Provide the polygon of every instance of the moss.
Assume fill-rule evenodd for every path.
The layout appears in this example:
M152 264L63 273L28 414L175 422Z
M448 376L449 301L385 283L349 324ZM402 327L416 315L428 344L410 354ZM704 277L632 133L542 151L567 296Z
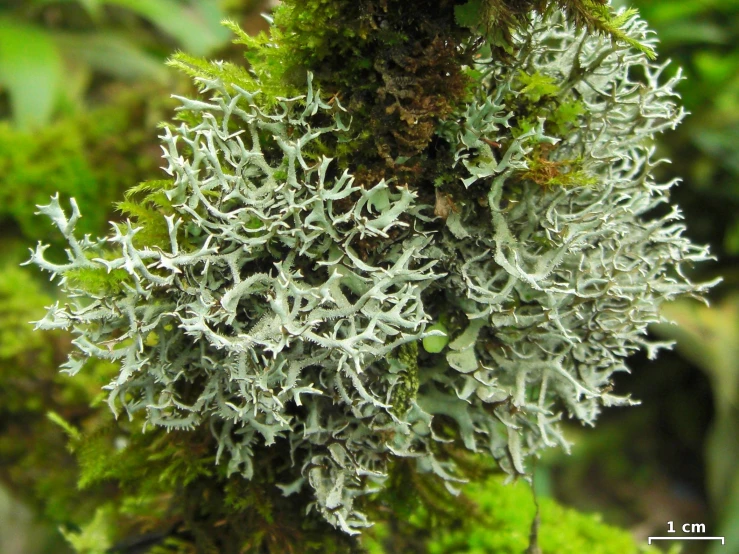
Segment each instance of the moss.
M394 176L401 181L416 182L415 176L422 174L426 156L419 156L432 141L438 122L450 114L465 95L468 80L461 67L470 56L461 45L470 32L456 24L454 13L455 2L448 0L426 0L411 3L398 0L361 0L357 2L314 0L289 0L280 4L274 15L275 23L271 36L254 39L240 35L238 41L247 46L246 59L261 80L268 74L266 95L302 91L307 71L311 71L324 93L347 108L352 118L352 139L344 143L327 145L339 162L339 167L352 169L361 181L374 182ZM270 41L278 48L264 48Z
M122 289L123 285L130 277L127 271L119 269L108 271L104 268L99 268L79 268L66 272L65 276L72 288L79 288L96 294L107 293L119 293Z
M532 181L537 184L544 187L576 187L591 186L597 183L597 178L584 169L582 159L558 160L549 160L547 149L540 148L531 156L527 156L528 168L519 174L520 179Z
M566 144L568 139L577 132L585 120L587 112L584 103L571 92L562 91L553 77L536 72L530 75L520 70L511 93L506 96L506 103L515 115L511 134L515 139L535 129L541 119L545 120L544 129L547 136L557 139L557 144L542 143L538 145L525 157L527 164L526 170L517 172L515 181L522 180L531 181L543 187L576 187L591 186L597 183L597 178L585 169L583 157L562 159L558 152L558 145ZM507 185L512 199L516 197L515 185Z
M501 476L495 476L463 488L463 496L471 505L464 514L456 513L456 522L444 526L429 524L427 508L421 506L402 518L402 525L387 521L372 530L365 542L370 554L382 554L405 551L396 545L404 544L416 551L432 554L462 553L467 554L519 554L528 550L532 524L536 511L530 487L523 481L506 485ZM658 548L638 544L628 532L605 524L598 515L580 513L560 505L550 498L539 498L539 523L537 541L542 554L581 554L586 551L601 554L659 554Z
M521 70L519 73L519 79L522 86L520 93L526 96L530 102L537 103L543 98L555 96L559 91L559 87L553 78L537 72L529 74Z
M166 248L170 247L169 227L165 218L174 214L172 204L165 192L173 186L173 180L150 180L133 187L126 191L124 200L116 204L117 209L128 219L132 220L140 230L133 238L133 243L137 248L150 247L157 247ZM186 226L182 226L178 232L179 237L183 243L189 245L186 235ZM124 234L126 225L119 224L121 230Z
M308 502L304 492L295 497L285 497L275 485L289 477L289 448L258 448L260 461L253 479L249 481L238 475L229 476L225 466L215 466L213 438L207 429L195 432L150 430L145 433L135 432L141 421L129 426L107 425L74 441L73 446L80 461L80 487L94 493L107 489L109 498L89 523L77 531L64 532L72 544L82 545L78 552L93 554L88 538L94 537L118 550L145 544L154 552L183 554L193 552L201 554L317 552L347 553L359 551L355 540L337 531L315 515L306 517L304 507Z
M90 404L99 393L100 387L107 383L114 368L104 363L91 364L80 378L72 379L58 372L57 368L71 347L69 335L59 332L33 332L33 326L28 322L42 317L44 306L52 303L52 299L46 294L26 270L10 266L1 266L0 279L0 478L11 487L13 493L55 525L62 522L85 521L100 498L79 496L75 486L77 466L75 459L65 448L68 438L64 430L45 415L50 411L77 425L88 425L96 419Z
M418 363L418 342L412 342L401 345L397 350L396 361L401 368L399 381L393 390L393 394L391 400L394 412L400 415L405 414L415 401L419 386Z

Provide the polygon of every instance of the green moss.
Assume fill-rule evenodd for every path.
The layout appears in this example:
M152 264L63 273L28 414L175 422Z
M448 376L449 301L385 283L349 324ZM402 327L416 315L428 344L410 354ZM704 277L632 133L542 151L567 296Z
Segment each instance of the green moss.
M26 270L2 264L0 274L0 360L12 360L24 357L27 352L44 347L44 338L37 333L32 332L32 326L28 321L43 313L44 306L50 304L50 299L30 277ZM48 363L52 360L47 355L43 355L42 362Z
M68 271L64 274L72 288L77 288L97 294L104 293L119 293L122 289L123 283L130 279L130 275L126 270L118 269L108 271L104 268L95 267L93 268L81 268Z
M105 505L98 508L93 519L82 527L78 532L62 531L63 536L70 544L78 554L105 554L112 545L109 538L110 532L110 528L114 526L114 513L110 505Z
M578 123L581 117L586 113L586 109L583 103L575 98L561 103L553 110L549 121L554 128L553 130L557 137L566 137Z
M82 205L92 205L96 195L96 177L85 154L84 142L77 127L64 121L35 134L28 134L17 131L6 124L0 123L0 178L2 182L0 188L0 218L14 221L20 228L22 233L29 238L43 238L46 233L40 228L34 215L35 205L44 203L52 193L59 191L63 195L74 194ZM102 228L106 213L98 209L89 211L91 217L80 224L88 231Z
M108 382L114 370L109 363L92 363L78 378L72 379L57 370L69 350L71 337L61 332L34 332L31 322L43 316L44 306L54 303L27 270L3 264L0 270L0 478L11 487L14 495L33 508L55 527L63 522L85 522L101 498L93 496L80 496L75 485L77 466L74 458L65 447L69 437L58 421L71 421L75 425L89 425L97 418L90 406L102 386Z
M520 179L528 180L545 187L559 187L592 186L598 182L596 177L583 168L583 163L582 159L555 161L547 159L548 154L540 151L527 158L528 169L520 173Z
M398 348L395 359L401 367L399 381L393 390L393 395L391 399L391 403L395 413L401 415L407 412L416 398L419 385L418 350L418 342L411 342L402 345Z
M545 121L544 128L547 135L558 139L563 142L583 124L587 111L583 102L571 94L564 95L553 77L538 73L528 74L523 71L519 71L514 87L514 92L506 97L506 104L516 114L515 125L512 129L512 137L519 137L535 129L541 119ZM528 169L519 173L519 177L545 187L574 187L591 186L597 182L597 178L585 169L583 159L557 159L557 145L541 144L526 156Z
M408 171L406 178L423 173L425 155L411 161L406 168L396 167L396 159L417 156L430 144L439 120L449 115L466 93L467 78L461 68L468 55L461 46L470 31L457 25L454 18L454 2L432 0L410 3L399 0L365 0L358 2L315 0L281 2L274 15L275 24L269 36L249 37L233 24L228 25L237 35L236 42L244 45L250 70L259 79L263 97L260 101L271 104L276 96L293 96L302 92L308 70L314 74L315 81L330 98L348 108L352 119L352 138L342 145L332 144L323 145L325 151L338 160L339 167L352 169L360 180L370 182ZM206 76L233 70L225 65L218 67L177 56L174 63L194 75ZM236 74L235 79L247 79Z
M316 517L306 517L303 508L308 501L304 498L284 497L275 484L282 482L289 454L286 448L261 449L260 463L252 480L246 480L239 475L229 476L225 465L215 465L213 438L207 429L193 432L149 430L144 434L136 430L142 422L136 421L130 426L106 425L72 442L80 462L80 487L95 495L107 490L110 498L80 532L65 532L71 543L84 545L78 552L94 554L93 546L87 539L96 535L102 544L134 544L139 535L154 530L158 538L151 540L152 552L216 554L227 552L261 553L265 552L346 553L353 552L355 541Z
M422 507L416 509L408 519L410 525L400 527L387 522L377 526L366 538L365 544L371 554L379 554L397 550L386 548L401 541L410 541L418 550L434 554L522 554L529 547L532 522L537 512L529 486L523 482L505 485L501 476L496 476L463 488L463 495L474 505L464 513L457 513L457 524L446 526L430 525ZM659 554L659 549L638 544L628 532L605 524L597 515L580 513L560 505L550 498L540 498L540 525L538 529L538 543L542 554L581 554L585 552L597 554ZM402 532L404 536L398 537L397 532ZM420 522L422 527L415 527Z
M152 247L170 248L169 228L165 217L175 213L171 202L165 192L173 186L172 180L150 180L133 187L126 191L124 200L115 204L117 208L124 216L133 220L140 229L134 237L133 241L137 248ZM183 225L179 235L185 245L189 244L184 234ZM125 233L124 224L119 224L121 231Z

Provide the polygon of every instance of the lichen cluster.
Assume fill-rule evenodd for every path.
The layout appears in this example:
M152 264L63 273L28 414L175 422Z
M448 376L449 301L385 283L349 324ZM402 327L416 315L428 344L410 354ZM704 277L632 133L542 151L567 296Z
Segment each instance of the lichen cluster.
M70 243L66 264L49 260L39 244L30 261L59 277L70 300L53 306L38 328L71 328L78 334L66 371L76 374L90 356L119 363L120 374L108 385L111 409L145 414L150 425L179 430L208 426L230 471L253 476L256 451L284 440L289 445L294 480L281 485L285 495L310 487L314 500L309 506L349 534L369 524L356 499L380 488L394 460L411 457L419 472L436 474L452 491L463 478L450 452L454 447L490 455L510 474L527 474L526 458L546 446L567 445L558 424L567 415L591 425L602 406L629 402L610 393L612 373L626 370L625 358L638 349L657 350L645 337L647 324L659 321L659 303L682 294L700 294L708 285L693 285L684 273L690 263L708 259L708 252L684 239L677 209L664 210L672 184L653 181L653 134L674 127L682 117L672 80L660 79L664 66L652 63L647 53L654 42L642 21L630 15L620 28L630 42L646 45L645 52L579 28L554 11L531 15L523 29L512 35L511 58L479 55L463 68L470 80L465 101L439 116L431 144L450 153L449 165L432 178L354 179L348 156L332 161L325 146L349 144L361 133L339 97L322 95L307 72L305 95L273 99L253 88L219 78L217 70L200 77L201 99L182 99L180 124L165 126L162 138L169 179L136 188L127 208L134 221L114 224L109 237L95 240L73 234L79 215L75 203L68 218L56 198L42 208Z

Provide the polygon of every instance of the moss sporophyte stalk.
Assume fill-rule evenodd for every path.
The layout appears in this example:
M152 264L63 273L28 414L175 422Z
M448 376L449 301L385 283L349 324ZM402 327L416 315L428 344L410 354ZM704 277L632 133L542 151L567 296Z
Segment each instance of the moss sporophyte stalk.
M418 475L432 475L453 492L466 478L458 451L489 456L509 475L528 475L530 458L546 446L568 447L559 423L566 416L591 425L603 407L630 403L629 398L610 394L612 374L627 370L626 357L643 348L652 356L664 345L647 339L647 324L660 321L659 304L681 295L701 295L711 284L693 284L685 274L693 263L709 259L708 250L685 239L678 209L669 204L670 183L653 180L655 134L675 127L684 116L673 88L680 77L663 78L666 64L652 61L656 39L633 11L617 12L599 0L515 1L286 0L276 9L271 34L253 38L228 23L246 49L246 67L176 55L171 63L193 76L201 91L197 98L182 98L177 121L161 126L166 179L135 187L120 206L130 217L100 240L74 234L80 214L73 199L69 216L56 196L41 209L69 242L66 264L48 260L40 243L29 260L58 279L66 298L54 304L36 327L73 329L76 349L62 369L74 376L90 357L113 361L120 370L106 387L111 410L145 418L150 426L213 437L215 461L246 481L253 478L266 451L286 452L277 484L284 495L298 494L309 510L350 535L373 523L366 516L395 463L410 463Z

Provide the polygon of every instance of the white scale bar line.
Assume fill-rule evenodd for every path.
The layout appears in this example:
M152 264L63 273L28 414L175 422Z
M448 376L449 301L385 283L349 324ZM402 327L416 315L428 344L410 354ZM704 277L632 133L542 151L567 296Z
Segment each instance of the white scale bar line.
M725 537L648 537L648 544L651 545L651 540L720 540L723 546L725 543Z

